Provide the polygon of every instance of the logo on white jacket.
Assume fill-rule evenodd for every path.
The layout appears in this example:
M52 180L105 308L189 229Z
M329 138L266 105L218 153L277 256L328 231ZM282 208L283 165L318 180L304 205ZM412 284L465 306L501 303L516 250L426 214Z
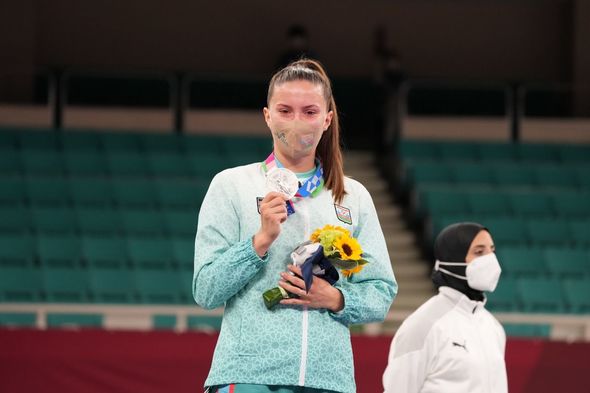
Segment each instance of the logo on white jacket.
M462 348L467 352L469 352L466 346L466 339L465 341L464 339L463 344L453 341L452 343L453 347L458 347Z
M334 204L335 210L338 220L339 220L347 224L352 225L352 218L350 209L336 204Z

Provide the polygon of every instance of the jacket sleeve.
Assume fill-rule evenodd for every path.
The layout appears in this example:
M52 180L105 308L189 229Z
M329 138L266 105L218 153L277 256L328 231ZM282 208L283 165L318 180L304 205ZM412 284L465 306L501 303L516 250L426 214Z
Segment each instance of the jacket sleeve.
M347 325L367 323L384 320L397 292L397 284L393 273L389 256L385 241L371 196L365 188L359 184L360 188L359 221L354 234L363 249L363 258L369 262L361 272L354 274L349 280L343 277L334 285L342 292L344 299L344 308L339 312L330 314L337 320Z
M232 186L228 176L223 176L228 172L221 172L212 181L200 209L195 243L193 284L192 285L193 296L197 304L206 309L212 309L223 305L226 301L237 293L256 275L267 260L267 256L260 258L254 250L251 238L239 239L240 218L239 209L232 198L235 194L228 188Z
M388 359L388 363L382 378L384 389L384 393L396 393L400 392L409 393L417 393L421 390L425 380L428 361L427 347L405 351L407 345L403 342L406 338L398 331L392 342Z

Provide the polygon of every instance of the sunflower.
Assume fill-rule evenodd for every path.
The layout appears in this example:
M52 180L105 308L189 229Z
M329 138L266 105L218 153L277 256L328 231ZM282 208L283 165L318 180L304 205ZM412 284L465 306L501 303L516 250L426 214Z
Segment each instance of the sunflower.
M359 264L355 267L350 269L342 270L341 273L346 277L350 277L354 274L360 272L363 268L364 266L360 264Z
M358 260L361 258L362 250L360 245L357 240L351 237L347 236L341 236L335 240L333 244L334 248L338 251L340 255L340 259L345 260Z

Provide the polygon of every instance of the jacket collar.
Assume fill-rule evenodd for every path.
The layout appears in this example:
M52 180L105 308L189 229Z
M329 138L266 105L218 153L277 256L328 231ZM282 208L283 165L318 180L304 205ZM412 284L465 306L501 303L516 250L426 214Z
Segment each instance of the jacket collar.
M468 297L461 292L457 290L447 286L440 286L439 289L439 294L450 300L456 307L468 314L474 314L479 311L484 307L487 299L484 295L484 301L477 301L469 299Z

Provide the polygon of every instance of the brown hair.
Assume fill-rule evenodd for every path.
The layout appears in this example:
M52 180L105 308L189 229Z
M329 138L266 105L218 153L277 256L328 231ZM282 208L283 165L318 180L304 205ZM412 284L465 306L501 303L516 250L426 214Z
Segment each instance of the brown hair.
M309 59L302 59L293 62L273 75L269 85L267 97L267 105L269 104L274 91L274 87L290 81L305 80L323 87L324 96L328 105L328 111L332 111L333 115L331 123L328 129L324 132L316 149L316 156L322 164L324 172L325 187L332 191L333 197L335 202L340 203L346 192L344 188L343 158L340 143L340 129L337 108L332 93L331 83L322 65L317 61Z

